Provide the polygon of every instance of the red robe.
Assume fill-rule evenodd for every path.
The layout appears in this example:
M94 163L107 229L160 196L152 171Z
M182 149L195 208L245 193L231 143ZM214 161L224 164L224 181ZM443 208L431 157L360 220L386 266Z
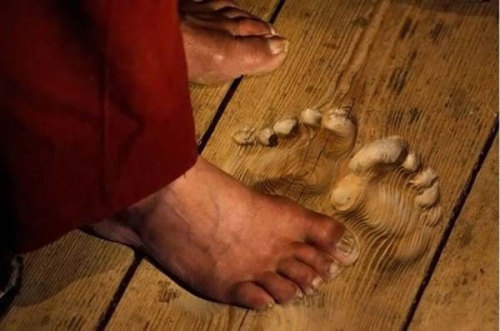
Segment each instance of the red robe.
M2 195L10 200L1 208L9 207L17 229L17 251L25 251L35 249L56 239L72 229L101 220L155 192L183 173L194 164L197 157L184 54L175 0L13 0L0 2L0 94L1 166L4 173Z

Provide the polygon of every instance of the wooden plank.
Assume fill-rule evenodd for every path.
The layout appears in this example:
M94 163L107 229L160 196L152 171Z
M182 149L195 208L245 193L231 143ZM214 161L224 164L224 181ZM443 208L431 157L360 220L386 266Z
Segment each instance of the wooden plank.
M263 153L277 153L258 147L251 152L234 144L230 136L237 129L247 125L261 127L269 125L277 118L295 115L302 109L323 105L352 107L360 129L358 141L362 143L391 134L403 135L415 151L422 155L425 164L434 167L441 177L443 221L431 230L425 230L414 222L416 238L424 234L429 245L422 255L404 264L396 265L397 257L383 248L395 244L358 229L363 251L357 264L336 281L326 286L320 296L308 299L300 304L261 313L249 312L236 308L229 309L197 299L176 288L175 299L163 303L155 293L164 291L159 283L169 280L144 261L110 322L110 329L121 329L125 327L154 329L162 326L162 321L172 321L171 327L187 328L190 321L200 329L211 329L228 322L226 329L310 330L396 329L401 327L446 224L492 127L496 117L496 71L492 70L497 62L496 15L498 4L432 1L363 1L335 2L323 0L287 0L277 22L278 30L291 39L290 56L285 65L272 76L246 79L229 105L205 151L204 156L225 170L250 184L254 184L257 178L248 174L247 166L256 164ZM331 212L328 194L315 199L299 199L304 205L321 212ZM317 159L317 155L310 155L311 160Z
M23 285L19 294L0 322L0 329L17 330L35 329L40 330L69 329L91 329L97 326L111 302L116 291L133 260L133 251L125 247L104 242L79 232L75 231L51 245L36 252L26 255ZM231 83L214 86L190 85L191 99L195 116L197 141L199 141L209 125ZM241 0L240 4L243 8L266 19L270 18L278 0L262 1Z
M410 327L411 330L482 330L498 330L498 220L498 135L480 171L462 212L458 219L429 284L426 289L417 311Z
M97 325L109 304L123 276L133 260L133 254L131 250L123 246L106 242L78 231L73 231L58 241L42 249L26 255L21 289L5 316L0 321L0 330L56 330L79 329L94 329Z

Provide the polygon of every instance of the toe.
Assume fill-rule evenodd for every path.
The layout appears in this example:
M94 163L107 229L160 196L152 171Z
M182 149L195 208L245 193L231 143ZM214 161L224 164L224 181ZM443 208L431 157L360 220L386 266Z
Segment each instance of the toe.
M278 273L291 280L301 287L301 291L308 295L311 295L317 292L319 284L322 282L322 278L312 267L305 263L295 259L287 259L278 264Z
M255 16L250 13L239 8L236 8L229 6L220 9L215 12L215 14L224 17L231 19L240 18L256 18Z
M359 255L359 243L357 237L350 231L345 229L345 227L340 223L335 221L328 217L319 214L314 221L310 224L309 230L306 236L306 242L327 253L332 256L343 265L350 265L356 261Z
M269 72L277 68L285 60L288 49L288 41L280 37L267 38L254 36L248 36L231 39L226 46L227 53L224 61L226 70L236 76L244 74L260 74Z
M275 273L271 272L266 272L257 278L256 281L259 285L266 289L266 290L275 300L281 304L291 303L294 300L303 296L301 289L293 282Z
M274 29L271 25L258 19L252 18L237 18L239 19L230 20L233 22L231 27L230 33L236 36L248 36L275 35L276 33Z
M262 36L234 36L224 31L201 28L195 25L182 24L188 71L190 81L204 84L217 83L231 80L243 75L262 74L269 72L277 68L286 58L288 43L285 39L275 36L270 38Z
M234 36L256 36L273 35L273 30L269 24L260 20L253 18L246 18L231 19L227 18L211 19L201 19L198 17L190 16L186 16L185 20L202 28L213 29L227 32Z
M192 14L195 13L212 13L216 11L220 10L224 8L238 8L237 4L231 0L212 0L208 1L193 1L187 2L181 1L180 6L181 11L187 12Z
M328 253L332 254L335 250L335 245L340 238L344 232L344 226L340 223L339 223L328 217L317 213L312 213L312 216L309 218L312 220L307 230L306 237L306 242Z
M253 309L259 310L271 307L274 303L274 299L260 286L252 282L247 281L237 284L232 290L230 294L230 301L234 304L248 308Z
M293 250L293 255L297 260L302 262L306 264L312 268L317 274L321 275L322 279L330 280L336 277L341 272L342 266L331 256L307 244L301 243L295 243Z
M361 176L367 176L384 166L394 167L403 163L408 153L407 144L399 137L395 136L372 142L364 146L351 160L349 164L349 167L354 174Z

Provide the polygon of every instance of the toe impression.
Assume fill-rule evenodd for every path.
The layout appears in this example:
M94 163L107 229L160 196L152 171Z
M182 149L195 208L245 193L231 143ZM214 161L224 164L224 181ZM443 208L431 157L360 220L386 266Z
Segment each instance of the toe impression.
M322 119L322 126L326 129L330 131L343 138L348 138L354 136L356 133L356 127L352 120L350 119L348 111L344 109L336 108L338 109L333 109L326 112Z
M355 174L361 176L365 176L369 174L379 166L384 165L397 165L403 163L403 162L407 155L407 144L399 137L395 136L384 139L377 140L364 146L352 159L349 164L350 170Z

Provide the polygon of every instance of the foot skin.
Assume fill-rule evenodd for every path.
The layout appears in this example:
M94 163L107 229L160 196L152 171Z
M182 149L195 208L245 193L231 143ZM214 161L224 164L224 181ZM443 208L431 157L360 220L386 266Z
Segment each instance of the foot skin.
M181 29L183 37L190 82L204 84L220 83L232 80L243 75L251 75L264 74L274 70L285 60L288 48L288 42L277 34L276 30L268 23L263 21L238 7L232 0L181 0L179 6L181 17Z
M337 276L341 270L355 261L359 253L359 246L355 237L340 224L328 217L306 210L286 199L261 194L249 189L211 164L199 158L195 166L184 175L156 194L138 203L122 213L115 219L102 222L92 227L99 235L143 250L163 268L197 293L210 299L254 309L263 309L276 303L285 304L316 292L320 284Z

